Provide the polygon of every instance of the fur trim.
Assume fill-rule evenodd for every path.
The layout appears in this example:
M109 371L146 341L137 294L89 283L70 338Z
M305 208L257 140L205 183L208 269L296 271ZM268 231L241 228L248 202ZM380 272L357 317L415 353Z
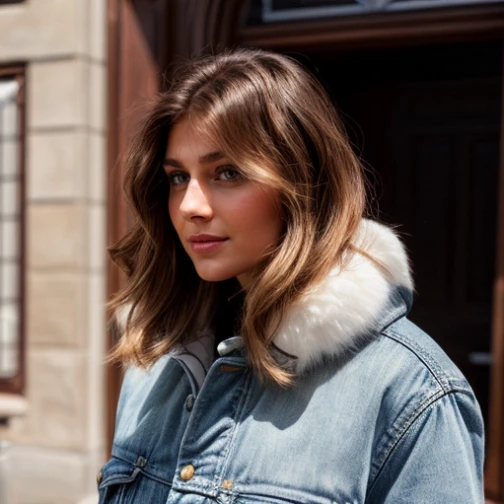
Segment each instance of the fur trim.
M386 308L392 289L401 286L413 291L413 284L405 248L394 232L390 228L364 218L353 244L375 259L382 267L378 266L372 261L360 253L353 253L344 264L344 268L335 267L325 279L314 287L291 307L274 340L274 344L281 350L297 358L297 371L301 372L313 366L325 356L337 356L353 349L362 338L372 333Z

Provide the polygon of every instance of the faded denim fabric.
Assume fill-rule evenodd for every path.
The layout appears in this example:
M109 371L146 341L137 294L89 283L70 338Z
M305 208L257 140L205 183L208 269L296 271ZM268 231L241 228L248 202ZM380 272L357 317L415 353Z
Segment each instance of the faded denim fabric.
M176 356L165 356L148 372L132 368L126 373L119 404L112 458L102 469L99 484L100 504L203 504L302 503L325 504L483 504L482 478L484 451L481 413L470 386L457 368L432 339L406 318L408 307L404 295L396 295L378 333L357 352L342 359L326 359L324 363L299 377L291 388L285 389L270 385L262 386L248 367L244 350L238 349L214 361L200 389L184 360Z

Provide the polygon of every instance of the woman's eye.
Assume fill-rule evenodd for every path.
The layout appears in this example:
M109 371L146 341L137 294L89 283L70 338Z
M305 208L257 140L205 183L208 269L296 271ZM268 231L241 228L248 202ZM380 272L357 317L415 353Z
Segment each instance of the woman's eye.
M188 175L184 173L180 172L175 172L168 174L168 177L170 185L175 185L173 186L185 184L188 180Z
M224 167L220 167L217 171L219 179L225 181L235 181L242 178L242 174L235 168L232 166L222 166Z

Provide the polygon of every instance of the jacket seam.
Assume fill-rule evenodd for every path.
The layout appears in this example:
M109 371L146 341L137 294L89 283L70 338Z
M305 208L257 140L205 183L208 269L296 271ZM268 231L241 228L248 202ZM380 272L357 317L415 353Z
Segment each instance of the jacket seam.
M145 469L137 466L129 460L128 460L121 456L116 453L112 453L110 460L115 459L124 463L131 466L132 472L137 469L139 474L143 474L147 477L171 488L172 482L160 477ZM124 473L117 473L122 475ZM104 484L105 482L108 480L104 480ZM128 452L131 453L133 452Z
M429 372L444 392L449 393L450 391L465 390L469 390L469 387L465 386L465 387L460 386L464 381L457 379L459 385L455 385L448 375L444 381L431 362L435 360L425 349L415 348L415 345L410 342L404 341L400 334L390 327L382 332L383 335L395 341L414 354L417 359L427 368Z
M247 404L252 391L252 373L248 372L243 387L243 392L238 405L233 419L234 423L232 431L229 435L227 446L221 456L221 462L220 467L216 466L214 481L215 489L219 488L218 482L225 476L225 472L228 468L229 462L229 455L231 452L238 430L243 411Z
M200 388L192 372L184 361L180 360L175 356L171 358L180 366L187 377L191 388L192 393L195 397L199 394Z
M453 394L466 393L466 389L453 389L451 390L445 390L433 395L427 400L423 402L419 408L417 408L409 418L408 421L403 424L403 428L401 434L395 438L393 443L378 470L367 492L366 501L369 495L373 490L375 485L379 479L386 465L403 439L408 435L412 427L423 414L442 399L447 396Z

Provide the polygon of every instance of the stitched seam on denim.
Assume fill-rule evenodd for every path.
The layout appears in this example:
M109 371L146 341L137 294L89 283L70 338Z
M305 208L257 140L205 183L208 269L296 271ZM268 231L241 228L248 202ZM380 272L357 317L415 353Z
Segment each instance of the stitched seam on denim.
M209 478L199 478L195 475L192 479L190 484L186 483L181 491L195 491L199 488L198 492L203 492L202 495L208 496L215 498L217 494L215 490L216 486L215 481L217 478L220 456L217 454L216 473L213 484ZM178 488L176 475L181 462L181 452L184 446L188 443L193 443L194 439L192 438L193 434L189 435L189 428L194 424L200 423L204 414L202 411L199 417L195 413L199 412L196 408L193 412L191 417L187 423L182 437L177 456L175 471L172 480L174 488ZM241 367L243 367L244 373L246 370L246 366L243 366L243 359L224 357L215 361L210 368L208 376L212 373L213 368L218 366L224 362L227 363L235 363ZM199 395L204 394L204 390L209 387L210 387L208 379L205 380L200 390ZM192 487L191 483L202 486L201 487ZM213 485L207 489L208 484Z
M428 393L424 393L422 397L419 397L415 404L412 405L413 409L410 408L403 411L394 419L390 427L386 429L377 442L375 450L376 456L372 459L370 475L370 479L374 479L379 472L384 462L387 458L397 442L408 428L413 419L431 403L441 397L446 393L443 389L440 389L437 383L431 376L431 384L429 389Z
M155 475L148 471L144 469L136 468L138 473L133 476L133 472L127 480L119 473L106 479L100 485L108 486L116 480L120 480L120 477L123 477L123 481L119 481L118 484L123 484L125 485L131 483L136 482L139 475L143 475L147 478L155 481L171 488L172 486L172 482Z
M251 384L253 377L253 372L248 372L245 379L240 400L237 406L233 420L234 425L228 437L228 441L226 445L225 450L219 458L216 467L214 479L214 483L216 491L221 491L219 483L229 465L229 454L234 443L239 426L241 425L239 421L243 410L252 392L252 388Z
M119 504L121 504L124 500L124 495L126 491L126 485L122 485L117 499Z
M436 359L422 347L416 345L413 341L407 340L399 333L390 327L381 334L392 339L411 351L427 368L445 392L454 391L460 389L469 390L469 386L466 382L454 377L453 378L446 375L443 376L442 368L438 365Z
M143 469L140 469L140 472L146 477L162 484L171 488L172 486L172 481L165 480L165 479L160 477L153 474L147 470Z
M115 448L113 445L112 450L111 457L132 466L133 470L135 466L135 463L119 455L117 455L117 452L113 450ZM120 450L128 455L132 455L132 459L136 459L138 458L138 454L127 450L122 447L121 446Z
M301 490L294 495L284 489L279 493L278 488L273 486L268 493L258 492L248 492L238 493L237 498L237 503L247 502L250 497L254 498L254 502L271 502L263 500L259 501L255 498L268 499L275 499L275 502L282 503L286 502L290 504L300 504L300 498L304 498L302 502L308 502L311 504L326 503L329 501L336 503L333 499L319 496L315 496L305 491L301 491ZM248 499L244 502L242 498Z
M423 407L416 410L409 418L409 422L406 422L405 427L402 432L394 441L386 456L376 474L372 483L368 488L366 500L372 492L374 487L384 470L385 466L392 456L397 447L406 436L415 423L426 411L437 403L443 398L451 394L468 392L464 390L449 390L433 396L427 401L422 403Z
M341 501L336 501L333 495L312 494L309 490L305 490L298 488L281 487L268 483L260 483L260 490L255 490L252 488L257 487L257 483L252 483L245 488L241 485L236 487L236 491L238 495L238 502L241 502L240 498L255 497L268 498L277 499L274 501L282 502L286 501L296 504L302 503L319 504L324 504L330 502L336 504ZM263 500L258 502L264 503L269 501Z
M193 485L189 483L184 484L184 486L179 486L176 482L171 486L170 492L174 491L180 494L186 495L189 494L196 494L203 497L207 499L216 499L217 495L214 490L207 490L206 487L202 488L196 485Z
M193 443L195 442L193 433L189 433L189 427L195 424L200 424L205 414L197 407L196 400L191 413L191 416L186 424L181 440L177 457L177 468L180 461L180 454L183 446L184 446L188 443ZM199 397L204 391L204 390L210 386L208 379L206 379L203 383L201 388L198 393ZM217 361L215 361L212 365L207 376L208 377L210 374Z
M179 360L175 357L173 357L173 360L178 363L183 370L187 377L193 394L196 397L198 394L200 389L192 373L187 365L181 360Z
M140 472L153 479L169 486L173 485L172 484L172 480L165 479L161 477L157 476L152 473L147 469L143 468L139 468L139 472ZM113 450L111 455L113 459L116 459L133 467L131 468L135 470L135 464L130 460L128 460L123 457L119 455ZM139 454L128 451L121 447L121 451L125 452L126 454L131 455L133 459L137 459Z

